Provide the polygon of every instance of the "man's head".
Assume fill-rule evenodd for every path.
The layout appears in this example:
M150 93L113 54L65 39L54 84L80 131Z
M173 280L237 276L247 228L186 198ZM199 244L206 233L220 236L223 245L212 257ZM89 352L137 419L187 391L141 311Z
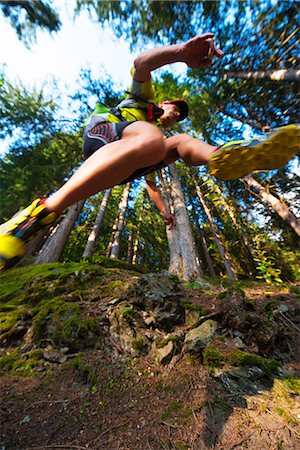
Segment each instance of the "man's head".
M169 126L176 122L184 120L188 115L189 111L188 104L183 100L176 99L176 100L167 101L161 102L158 106L164 110L164 114L160 117L161 123L162 121L163 126Z

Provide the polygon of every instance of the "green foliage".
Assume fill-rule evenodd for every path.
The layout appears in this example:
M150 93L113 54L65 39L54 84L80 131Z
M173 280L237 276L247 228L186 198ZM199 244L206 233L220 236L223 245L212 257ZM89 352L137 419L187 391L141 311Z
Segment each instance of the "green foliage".
M28 0L22 1L0 0L0 8L4 16L9 19L12 26L15 29L19 39L23 41L27 47L36 39L36 32L37 28L45 29L50 32L56 32L60 29L61 23L58 14L51 6L49 0L35 0L34 3Z
M267 258L263 253L262 255L259 259L255 257L255 261L258 263L257 268L259 275L256 276L257 279L263 279L269 284L273 282L280 283L282 283L282 279L280 278L281 270L274 267L274 258L271 257Z

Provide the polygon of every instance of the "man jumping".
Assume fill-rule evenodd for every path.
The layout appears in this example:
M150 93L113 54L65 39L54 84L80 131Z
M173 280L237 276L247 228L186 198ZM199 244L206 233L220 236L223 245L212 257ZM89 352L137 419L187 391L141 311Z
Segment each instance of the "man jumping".
M206 33L195 37L182 44L177 44L154 49L141 54L135 59L132 71L133 80L128 96L116 107L104 113L96 109L87 122L85 131L83 148L86 160L63 186L49 198L36 200L29 206L0 227L0 269L10 269L24 256L28 243L55 220L66 208L79 201L115 185L121 184L146 175L146 186L150 196L163 215L165 224L174 227L175 219L167 209L156 186L152 173L180 158L190 166L207 165L212 175L224 180L235 179L257 170L269 170L284 166L297 151L299 127L292 125L281 128L273 135L268 135L260 140L230 142L219 147L213 146L185 134L181 134L165 139L159 125L166 129L188 116L188 104L182 100L170 100L154 105L155 96L151 81L151 72L159 67L176 62L185 62L188 67L196 69L211 65L213 57L222 58L223 52L214 45L214 33Z

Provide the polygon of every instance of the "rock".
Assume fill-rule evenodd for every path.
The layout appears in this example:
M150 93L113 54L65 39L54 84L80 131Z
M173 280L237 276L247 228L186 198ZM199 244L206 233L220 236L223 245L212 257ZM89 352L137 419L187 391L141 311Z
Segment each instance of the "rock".
M59 350L51 346L47 346L43 351L43 357L48 361L62 364L63 363L67 360L67 356Z
M157 360L160 364L166 365L167 364L171 361L174 351L174 344L172 340L171 340L163 347L158 349L158 353Z
M246 307L243 293L238 291L228 291L226 297L222 301L222 327L230 328L233 330L243 330L244 326L245 319Z
M186 310L185 313L185 322L186 324L189 328L197 326L200 320L200 313L199 311L191 310Z
M127 294L130 303L149 314L146 318L143 312L145 323L148 327L155 323L155 327L168 332L172 330L174 326L183 324L185 319L185 310L181 303L181 295L177 287L179 280L165 271L157 273L152 273L142 276ZM129 299L134 297L134 303Z
M166 300L157 304L153 311L155 319L156 326L163 329L164 331L169 332L177 325L183 324L185 320L185 310L181 303L176 299Z
M129 291L129 295L132 293L143 303L146 310L153 310L157 304L176 292L176 288L178 284L178 280L174 277L170 275L167 271L162 271L158 273L150 273L145 275L141 277L133 288Z
M240 338L241 337L236 336L238 337L236 337L232 340L235 346L235 347L240 348L245 348L245 344L243 342Z
M278 311L282 313L285 313L289 311L289 309L287 305L285 304L280 304L278 308Z
M144 321L147 326L149 327L155 324L155 319L154 315L149 312L145 311L142 311L141 313Z
M235 367L237 368L216 370L214 375L223 385L227 391L234 395L239 396L240 394L249 395L253 395L266 390L271 390L273 383L273 379L267 375L261 368L255 367Z
M186 349L190 352L198 352L205 347L214 335L218 327L218 322L211 320L207 320L198 327L191 330L186 334L184 344Z

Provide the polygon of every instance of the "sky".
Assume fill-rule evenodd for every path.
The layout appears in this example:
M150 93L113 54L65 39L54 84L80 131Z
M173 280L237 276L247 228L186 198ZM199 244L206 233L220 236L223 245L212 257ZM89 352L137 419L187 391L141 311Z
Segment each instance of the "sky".
M8 20L0 13L0 67L4 65L7 78L12 83L20 81L24 85L29 88L33 87L42 88L47 92L47 83L53 79L57 80L59 89L63 99L62 113L67 116L67 94L73 94L76 89L76 82L81 69L91 69L92 77L96 78L104 71L108 74L120 90L129 88L131 79L130 72L135 57L139 52L131 53L128 43L123 39L117 39L111 29L103 30L99 23L90 19L89 13L83 10L77 18L73 20L75 0L53 0L53 6L59 14L62 25L59 32L50 34L46 31L37 30L37 39L32 44L29 49L19 40L15 31ZM172 64L172 72L179 75L186 71L186 66L182 63ZM9 138L0 143L0 155L8 151Z
M81 68L91 68L93 77L98 75L103 68L121 88L127 89L130 82L130 71L135 57L138 53L131 53L127 42L123 39L117 39L110 29L103 30L99 23L93 22L85 10L73 21L73 15L75 0L53 0L53 7L58 11L62 24L61 30L55 34L38 30L36 43L33 43L29 49L18 39L16 33L8 21L0 13L0 64L6 64L6 73L10 81L20 78L26 86L40 86L48 79L54 77L67 85L67 89L74 86ZM172 64L172 71L179 73L186 70L183 63Z
M95 74L103 68L110 74L114 80L122 86L126 87L130 80L130 70L134 56L130 54L129 45L123 40L117 40L110 30L103 31L100 25L91 21L87 12L82 12L76 20L72 20L74 0L54 0L53 5L59 13L62 24L61 31L51 34L46 31L37 30L37 39L28 50L18 38L15 31L4 17L0 14L0 61L6 65L6 73L11 81L20 78L25 85L30 86L35 85L40 86L45 80L54 77L64 82L68 86L74 85L80 69L90 67Z

